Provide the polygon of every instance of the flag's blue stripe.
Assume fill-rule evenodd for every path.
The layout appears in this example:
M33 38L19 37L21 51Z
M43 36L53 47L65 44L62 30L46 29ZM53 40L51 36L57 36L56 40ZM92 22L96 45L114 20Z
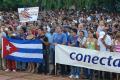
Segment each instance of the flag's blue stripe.
M43 59L37 58L24 58L11 56L7 56L4 58L11 60L23 62L31 62L42 63L43 61Z
M24 53L38 53L42 54L43 52L43 50L41 49L28 49L22 48L18 48L17 52Z
M20 40L16 39L6 38L11 42L21 44L42 44L42 41L37 39L35 40Z

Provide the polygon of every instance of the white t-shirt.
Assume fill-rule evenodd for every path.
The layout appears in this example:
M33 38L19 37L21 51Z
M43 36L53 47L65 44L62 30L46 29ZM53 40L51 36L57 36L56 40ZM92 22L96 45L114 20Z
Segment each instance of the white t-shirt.
M0 18L1 21L3 19L1 15Z
M103 31L104 26L98 26L97 31L99 34L102 30Z
M89 17L91 16L87 17L87 21L91 21L91 17Z
M99 37L98 40L98 46L100 47L100 51L110 51L110 50L106 48L104 44L103 44L101 40L102 38ZM111 46L112 44L112 40L110 36L108 35L106 35L105 42L107 45Z

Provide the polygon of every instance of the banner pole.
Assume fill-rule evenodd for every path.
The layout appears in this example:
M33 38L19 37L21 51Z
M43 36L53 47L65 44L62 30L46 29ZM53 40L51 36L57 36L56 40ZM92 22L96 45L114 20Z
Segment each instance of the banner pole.
M117 80L119 80L119 73L117 73Z
M57 72L56 67L57 67L55 62L55 75L57 75Z
M56 68L57 70L56 66L57 68L56 64L57 66L56 61L56 51L57 53L56 48L56 44L55 46L55 57L54 55L55 63L55 76L57 75L57 71Z

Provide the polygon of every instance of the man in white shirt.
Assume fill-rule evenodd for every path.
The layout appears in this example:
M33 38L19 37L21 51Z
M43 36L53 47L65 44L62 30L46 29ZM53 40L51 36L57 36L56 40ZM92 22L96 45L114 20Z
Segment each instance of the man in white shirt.
M107 33L108 28L106 27L104 27L103 31L100 31L98 41L99 50L102 51L110 51L110 50L112 43L112 39L111 38ZM103 80L104 80L105 76L105 72L102 72L102 76ZM100 73L99 74L100 76Z
M100 52L101 51L110 51L110 48L112 44L112 40L110 36L103 31L102 30L99 34L98 43Z

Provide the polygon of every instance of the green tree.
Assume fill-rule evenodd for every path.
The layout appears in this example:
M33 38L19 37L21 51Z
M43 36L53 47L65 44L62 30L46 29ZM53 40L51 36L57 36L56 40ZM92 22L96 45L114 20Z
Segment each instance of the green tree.
M42 9L50 10L51 9L58 9L62 8L69 9L69 7L73 6L73 5L77 8L75 9L82 10L85 8L86 10L97 9L99 8L104 9L108 11L120 11L120 0L0 0L0 10L8 10L12 9L13 10L17 10L18 7L29 7L38 6Z

